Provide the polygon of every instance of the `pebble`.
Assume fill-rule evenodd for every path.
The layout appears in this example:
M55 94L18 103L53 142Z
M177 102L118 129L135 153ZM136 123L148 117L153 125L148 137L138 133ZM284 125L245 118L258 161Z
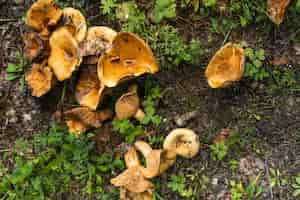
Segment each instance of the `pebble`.
M193 112L189 112L179 116L176 116L174 120L177 126L182 127L186 126L188 122L194 118L198 115L198 112L196 111L191 111Z
M218 185L218 178L212 178L212 180L211 184L214 185Z
M31 114L24 113L23 116L23 120L24 122L28 122L32 120L32 118Z

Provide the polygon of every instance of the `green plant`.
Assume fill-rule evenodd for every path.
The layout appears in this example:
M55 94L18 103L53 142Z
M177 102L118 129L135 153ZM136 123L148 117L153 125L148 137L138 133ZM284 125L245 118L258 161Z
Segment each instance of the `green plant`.
M295 178L295 182L292 186L294 190L293 195L295 197L296 197L300 196L300 174L298 174Z
M113 130L118 132L119 133L125 138L125 142L128 143L132 143L138 135L142 134L144 131L143 127L140 125L135 126L134 124L127 119L122 119L124 120L113 120L112 124L113 126Z
M90 139L94 134L83 135L78 138L66 132L65 130L53 125L49 132L34 135L32 147L34 153L29 153L32 151L19 151L13 152L14 169L0 180L0 198L12 200L15 199L25 200L30 199L57 199L60 194L67 191L72 187L80 184L81 191L88 195L93 194L98 199L105 194L103 187L104 180L102 174L104 172L119 170L124 168L123 162L118 158L114 158L110 155L98 155L94 150L94 144ZM23 149L25 146L21 145Z
M117 0L101 0L101 4L100 8L101 10L104 15L114 15L114 10L117 6Z
M7 67L6 68L6 80L11 81L15 81L13 80L19 79L21 88L25 87L24 86L25 80L25 68L27 67L28 63L25 58L24 58L20 52L17 52L15 57L16 61L15 63L8 63Z
M200 0L181 0L181 7L187 7L191 5L193 8L195 13L199 10L200 2Z
M236 181L232 180L230 182L231 187L230 192L231 192L231 196L232 200L242 200L243 196L245 191L243 186L242 183L236 183Z
M265 59L265 51L262 49L255 50L250 48L246 48L245 51L245 55L247 59L245 67L244 77L249 77L257 81L260 81L265 79L269 77L270 76L263 66L263 63Z
M221 142L219 142L212 144L209 146L211 151L211 155L213 159L213 160L217 160L220 161L224 159L227 154L228 150L228 145L223 141Z
M204 6L207 7L212 7L216 5L217 1L215 0L203 0Z
M270 172L269 183L271 187L280 187L286 185L288 183L287 179L282 176L280 171L277 169L270 168L269 170Z
M229 168L231 171L235 171L238 167L239 166L239 162L236 160L232 160L234 159L230 160L228 164L229 164Z
M155 0L155 4L153 12L153 16L154 20L155 23L159 23L164 19L168 19L176 17L176 0Z
M263 191L263 188L261 186L257 185L258 181L260 177L260 175L259 175L253 180L252 180L246 188L245 191L245 195L247 198L248 199L256 199L260 196Z
M167 185L172 191L178 193L181 197L185 197L188 198L193 196L194 194L192 188L187 188L186 185L186 180L184 176L180 175L176 176L177 175L172 175L170 180Z

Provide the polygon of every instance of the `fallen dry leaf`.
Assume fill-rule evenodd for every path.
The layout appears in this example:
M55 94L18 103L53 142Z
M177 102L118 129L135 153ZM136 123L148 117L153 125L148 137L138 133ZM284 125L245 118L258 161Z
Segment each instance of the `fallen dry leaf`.
M271 64L275 65L276 66L285 65L289 63L289 60L287 56L284 55L279 57L274 57L272 61L271 60Z
M226 128L222 129L221 129L220 133L213 138L213 143L217 143L225 141L230 135L230 129L224 129Z
M290 2L290 0L268 0L267 3L267 13L269 17L274 23L278 25L281 24L284 18L285 11Z

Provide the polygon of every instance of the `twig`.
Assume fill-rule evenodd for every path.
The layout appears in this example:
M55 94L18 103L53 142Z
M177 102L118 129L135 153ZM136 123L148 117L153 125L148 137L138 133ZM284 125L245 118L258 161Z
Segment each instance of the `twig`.
M18 21L18 19L1 19L0 17L0 22L11 22Z
M266 158L265 161L266 173L268 181L269 182L270 178L270 176L268 164ZM273 191L271 186L270 183L268 184L269 186L269 190L271 197L272 200L273 198Z

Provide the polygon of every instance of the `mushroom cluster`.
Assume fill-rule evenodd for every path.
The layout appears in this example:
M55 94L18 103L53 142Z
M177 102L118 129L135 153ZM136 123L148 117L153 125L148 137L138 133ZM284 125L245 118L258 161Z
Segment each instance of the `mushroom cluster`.
M26 24L31 30L23 35L25 56L32 64L32 68L26 74L26 80L27 84L31 90L33 96L40 97L48 93L57 81L64 81L71 78L75 71L79 71L79 77L75 89L75 99L79 103L80 107L72 109L64 113L66 121L70 131L78 134L83 132L92 127L99 127L103 121L112 117L113 113L106 110L97 111L106 89L111 87L115 87L122 81L148 73L156 73L159 69L157 65L153 54L150 48L143 40L133 33L123 32L118 33L109 27L99 26L88 27L86 20L82 13L78 10L70 7L62 9L58 7L53 0L37 0L30 8L26 15ZM122 96L116 106L117 118L134 117L142 119L144 113L139 108L139 100L137 94L137 87L129 88L129 93Z
M159 175L164 172L175 163L177 155L187 158L192 158L198 153L200 146L199 138L192 130L183 128L172 130L166 138L163 145L163 149L152 149L150 145L142 141L136 141L132 147L131 146L125 155L125 161L127 169L116 177L111 179L111 183L115 186L120 188L120 200L149 200L153 199L153 193L154 187L150 180L150 179ZM141 165L137 152L140 152L145 159L145 166Z

